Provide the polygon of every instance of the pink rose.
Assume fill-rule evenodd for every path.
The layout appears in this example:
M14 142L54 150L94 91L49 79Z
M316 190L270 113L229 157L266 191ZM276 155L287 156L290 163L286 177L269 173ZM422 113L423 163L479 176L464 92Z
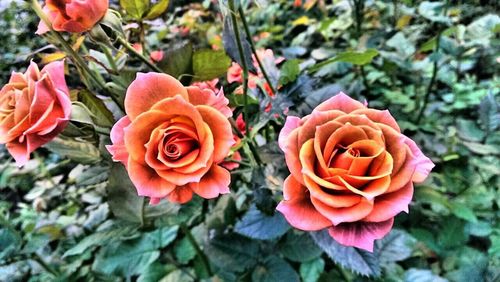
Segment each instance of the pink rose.
M64 72L64 64L61 60L46 65L40 72L37 65L32 62L25 73L12 73L10 80L0 91L0 143L5 144L9 152L14 158L18 166L24 165L29 159L30 153L54 138L64 129L70 117L71 109L71 104L69 91L65 81Z
M413 141L401 133L398 125L389 112L369 108L341 93L321 104L308 116L300 118L289 115L279 137L279 145L285 154L286 162L291 174L285 181L283 191L284 200L278 205L277 210L282 212L291 225L299 229L310 231L328 228L330 234L335 240L344 245L357 247L372 251L374 240L379 239L386 235L392 227L395 216L402 211L408 212L408 206L413 196L413 183L423 182L434 165L421 151Z
M87 31L93 28L95 24L101 20L107 12L109 4L107 0L46 0L43 9L52 25L52 28L57 31L64 31L74 33L78 33ZM43 21L40 21L36 34L42 34L50 30Z
M231 126L228 119L233 113L227 106L229 102L225 97L210 90L193 86L185 87L177 80L169 75L157 73L139 73L127 90L125 101L126 115L115 124L111 132L112 145L106 147L113 156L113 160L123 162L131 180L140 196L150 197L152 205L164 198L177 203L184 203L190 201L194 193L204 198L210 199L229 192L230 173L220 165L228 155L234 142Z

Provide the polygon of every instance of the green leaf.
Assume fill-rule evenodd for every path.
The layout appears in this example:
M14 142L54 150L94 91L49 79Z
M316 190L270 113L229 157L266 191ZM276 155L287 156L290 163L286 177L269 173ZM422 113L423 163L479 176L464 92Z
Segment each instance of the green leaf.
M491 92L483 98L480 104L479 113L480 120L482 124L483 128L485 128L487 132L492 132L496 130L496 129L500 127L500 105L495 99L495 98Z
M423 269L419 269L411 268L405 273L404 280L406 282L416 282L414 281L423 282L447 282L447 280L439 276L434 274L431 270Z
M254 270L252 274L252 282L278 282L285 281L289 282L300 281L299 277L295 271L286 261L282 259L277 256L271 256L264 261L263 264L259 264Z
M196 256L196 250L190 242L187 237L185 237L177 243L174 248L174 252L178 262L182 264L186 264Z
M303 262L310 261L318 257L322 254L322 250L316 245L310 236L306 233L297 234L296 232L292 231L286 234L285 240L280 243L279 248L281 253L288 259L298 262Z
M449 208L448 198L435 189L431 187L427 186L422 186L418 188L420 189L416 189L414 198L415 198L417 202L421 202L426 203L433 205L439 205L447 209Z
M67 157L75 161L86 164L90 164L95 163L101 161L100 153L97 147L92 144L88 142L82 141L77 141L58 137L54 139L50 142L43 146L51 151L61 156Z
M281 71L279 80L279 84L284 85L288 84L295 81L299 75L300 71L299 60L295 59L291 60L289 60L285 62L281 68Z
M309 71L314 72L329 64L336 62L341 62L350 63L356 65L365 65L371 63L374 57L378 56L378 51L374 49L368 49L363 52L349 51L340 53L334 57L323 62L316 64L309 68Z
M252 240L237 234L231 233L233 234L226 234L218 236L211 240L206 247L206 253L210 261L219 269L223 271L229 270L235 272L243 271L255 265L259 256L259 247L257 241Z
M120 6L125 10L128 15L137 20L141 20L148 9L150 4L150 0L120 0Z
M118 240L122 237L129 236L134 233L137 227L131 226L117 226L111 229L94 233L84 238L77 244L63 254L63 257L78 255L82 254L88 249L92 247L106 245L114 241Z
M143 216L145 201L144 197L138 196L137 192L126 171L122 164L113 163L110 172L109 182L107 187L108 197L108 203L111 210L116 217L131 222L138 223L142 225L144 216Z
M98 165L96 166L92 166L85 170L80 174L75 177L75 182L76 186L81 187L87 186L94 185L104 182L108 179L109 175L109 169L110 168Z
M105 274L113 274L128 277L142 273L152 263L157 260L160 254L159 249L166 247L170 243L174 240L177 234L178 226L167 228L161 228L149 233L144 233L140 238L126 241L116 241L103 247L99 252L92 266L93 270Z
M177 78L185 74L192 74L193 52L193 48L191 43L184 43L182 44L177 44L164 53L164 58L158 63L158 67L167 73Z
M20 243L17 237L8 229L0 229L0 261L1 261L7 258L11 255L15 253L20 246L19 243Z
M195 80L200 81L210 80L224 75L231 64L231 59L222 51L216 51L207 49L205 50L200 50L195 52L193 56L193 69L195 77Z
M457 132L460 138L461 138L468 141L477 142L481 142L481 140L485 137L485 133L479 128L478 127L475 122L471 120L461 119L457 119Z
M467 240L467 236L464 231L464 224L461 220L454 217L450 217L442 219L442 225L440 231L437 236L437 241L439 245L447 249L452 249L463 245Z
M500 148L497 146L488 144L484 144L472 142L467 142L465 141L461 143L466 146L469 150L477 154L482 155L500 155Z
M179 281L186 282L190 282L194 281L192 277L185 272L190 272L187 270L178 269L171 272L166 276L161 279L160 282L181 282Z
M70 120L76 122L94 125L93 119L92 118L92 114L88 108L83 104L79 102L73 102L71 106L71 113Z
M306 262L302 263L300 266L300 275L303 281L306 282L316 282L319 278L321 274L324 270L325 264L324 260L321 258L316 258L316 259Z
M377 255L369 252L352 247L347 247L339 244L329 235L327 230L322 230L324 231L310 232L310 234L316 243L334 262L356 273L358 273L364 276L379 276L381 272L380 265Z
M223 37L223 43L225 51L233 61L237 63L241 66L243 65L236 40L236 36L233 25L232 20L230 14L224 16ZM240 42L243 48L243 56L249 71L255 74L257 72L253 64L252 55L252 51L251 46L247 37L243 30L241 24L239 24ZM240 1L235 1L238 3Z
M157 3L152 6L145 17L145 19L150 20L154 19L161 16L167 9L170 2L169 0L159 0Z
M467 206L463 203L460 203L455 201L450 203L450 209L453 214L457 217L474 223L477 222L477 218L472 209Z
M416 240L412 236L406 232L402 230L393 229L391 232L382 239L376 241L375 246L375 251L379 256L380 262L383 264L387 264L393 262L401 261L406 259L410 257L416 244Z
M273 216L269 216L263 213L254 206L252 206L243 217L240 221L236 223L235 228L235 232L248 237L255 239L264 240L268 240L276 238L282 236L290 227L282 214L276 211Z
M137 282L156 282L161 280L166 275L170 272L174 271L176 268L175 266L168 264L166 265L157 261L149 265L143 273L138 277Z
M235 106L244 106L245 104L244 99L244 95L238 94L232 94L228 96L229 102L230 100L230 105ZM259 101L253 97L249 96L247 96L247 105L259 105Z
M108 109L102 100L87 90L82 90L78 92L78 99L89 109L92 114L92 119L96 125L104 127L112 127L115 122L113 115Z

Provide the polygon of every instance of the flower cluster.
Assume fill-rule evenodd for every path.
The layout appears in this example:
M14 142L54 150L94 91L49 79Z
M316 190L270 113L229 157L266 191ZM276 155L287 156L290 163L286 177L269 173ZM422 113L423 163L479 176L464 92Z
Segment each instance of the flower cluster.
M372 251L374 240L382 238L389 232L398 213L407 211L413 195L413 184L424 181L434 166L411 139L402 134L398 124L388 111L372 109L344 94L340 93L316 107L311 114L304 117L288 116L277 141L284 154L290 174L283 183L283 199L276 208L292 226L305 231L328 229L329 234L339 243ZM196 83L186 87L177 79L162 72L138 73L128 87L124 99L125 115L116 122L110 132L111 144L107 146L113 160L123 164L139 196L148 197L151 204L158 204L163 198L175 203L187 203L196 194L208 200L230 192L231 170L237 168L242 157L237 150L246 139L241 139L234 133L230 122L233 112L218 79ZM24 73L14 72L9 81L0 91L0 143L4 144L19 166L25 165L33 151L53 139L62 132L70 119L72 105L64 74L64 60L47 64L41 71L33 61ZM50 30L78 33L90 30L107 13L108 1L94 0L46 0L43 11L49 22L40 22L37 33L42 34ZM251 90L261 86L271 98L276 95L255 55L252 62L257 73L250 75L248 85ZM264 66L270 65L274 67L285 59L275 57L272 50L259 50L256 54ZM242 68L234 62L227 72L227 83L243 83ZM151 53L144 61L149 65L166 60L163 51L159 50ZM232 125L241 133L246 134L246 121L240 114ZM130 49L143 58L142 44L135 44ZM300 6L303 1L295 1L295 6Z

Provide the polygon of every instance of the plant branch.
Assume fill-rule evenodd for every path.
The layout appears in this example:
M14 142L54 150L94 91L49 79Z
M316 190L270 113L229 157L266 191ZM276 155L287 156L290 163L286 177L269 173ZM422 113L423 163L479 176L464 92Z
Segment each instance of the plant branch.
M153 70L160 73L164 73L162 70L149 60L142 54L140 53L131 46L124 38L120 37L117 38L117 39L119 43L129 51L135 56L145 63L147 65Z
M209 276L212 276L213 274L211 270L209 262L207 256L203 252L200 247L199 245L191 233L191 232L188 227L183 221L180 225L180 227L183 232L188 240L195 249L195 250L197 254L201 259L205 269Z
M237 20L235 10L234 0L229 0L229 8L233 25L234 32L240 58L243 70L243 87L244 103L244 107L243 111L244 119L246 122L245 126L246 128L246 135L248 136L250 132L248 126L248 76L249 78L248 68L243 48L241 41L239 29Z
M244 12L241 6L238 9L240 17L242 21L245 32L251 47L252 52L254 55L262 73L271 90L274 95L276 92L272 83L268 75L262 62L257 53L251 34Z
M416 119L415 122L418 125L421 120L426 109L429 101L430 96L432 91L437 77L438 69L438 58L434 58L433 69L431 79L427 87L426 94L425 94L422 106L421 106ZM443 28L441 27L438 32L437 36L436 37L436 44L435 49L433 53L437 56L439 53L440 46L442 33L443 32ZM447 0L444 5L443 14L446 15L448 8L449 4L449 0Z
M58 277L59 275L59 273L54 269L46 262L45 262L43 258L38 255L37 253L33 253L31 258L35 261L44 269L48 272L52 274L53 276Z

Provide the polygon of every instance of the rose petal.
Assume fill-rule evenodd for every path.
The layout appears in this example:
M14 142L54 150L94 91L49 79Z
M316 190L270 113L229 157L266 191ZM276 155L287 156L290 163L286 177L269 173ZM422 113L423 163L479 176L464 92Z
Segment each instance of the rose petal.
M292 226L299 229L307 231L314 231L323 229L332 225L332 223L325 217L318 212L312 204L307 194L307 189L303 186L292 176L288 176L284 182L283 191L284 200L279 203L276 209L281 212Z
M423 182L427 177L434 166L435 166L433 162L423 154L414 141L408 138L405 138L405 142L409 147L413 155L413 162L415 163L416 167L415 171L412 178L412 182L418 183Z
M283 152L286 152L286 146L288 138L292 131L298 127L299 127L301 120L300 118L293 116L287 116L285 123L280 133L278 138L278 142L279 146Z
M352 246L372 252L373 250L374 241L382 238L389 233L392 227L394 220L392 218L386 221L374 223L363 222L349 223L345 223L335 226L329 228L329 234L339 243L346 246Z
M338 94L327 100L316 107L315 110L318 111L339 110L348 113L358 109L367 108L361 103L351 98L347 95L340 91Z
M124 142L124 129L129 126L131 122L127 115L118 120L115 124L111 130L110 135L111 140L113 144L111 145L106 145L107 150L110 152L114 161L118 161L122 163L126 167L128 163L128 159L129 155Z
M136 78L130 85L127 90L125 98L125 109L127 114L132 121L134 121L136 117L152 108L157 103L167 98L175 97L175 96L180 95L184 100L189 101L189 98L186 90L180 82L171 76L165 74L151 73L138 73ZM163 111L169 111L173 108L164 108Z
M233 136L231 125L225 116L210 106L199 105L195 107L201 115L204 121L209 127L209 129L213 135L214 144L213 159L216 164L224 160L224 158L228 156L231 148L235 143Z
M387 125L399 132L401 132L399 126L388 110L382 110L384 111L373 109L366 108L364 109L359 109L352 112L350 114L365 115L372 121L378 123L382 123Z
M395 216L403 211L408 213L408 206L412 200L413 192L413 185L410 181L406 186L394 192L385 194L377 197L374 202L374 206L372 212L362 220L372 222L379 222L387 220Z
M342 208L354 206L360 202L362 197L358 195L354 194L341 194L339 193L335 194L334 192L328 193L323 190L317 183L313 181L308 177L304 175L304 181L312 197L313 197L327 205L328 205L334 208Z
M8 151L12 156L16 162L17 167L21 167L25 165L29 159L30 155L30 152L28 152L26 145L18 142L10 142L6 144L6 147Z
M215 198L221 194L225 194L229 193L229 185L231 180L231 176L229 171L217 165L212 165L211 169L208 171L198 183L190 183L189 186L193 191L195 193L204 198L209 199Z
M229 101L224 95L224 93L222 90L217 93L209 89L202 89L198 87L192 86L191 87L187 87L187 91L189 96L189 100L191 104L195 105L203 105L210 106L221 112L226 118L232 117L232 110L228 107Z
M372 211L373 207L373 202L363 198L356 204L352 206L343 208L335 208L326 204L321 200L315 197L311 197L311 201L317 211L327 218L335 225L345 222L354 222L362 219L368 215Z
M154 170L135 161L131 158L129 158L127 168L130 179L133 183L137 190L139 196L145 196L157 198L161 198L165 197L175 189L176 185L169 182L160 177Z
M191 188L187 186L179 186L174 189L168 196L168 200L175 203L183 204L191 200L193 196L193 192Z

